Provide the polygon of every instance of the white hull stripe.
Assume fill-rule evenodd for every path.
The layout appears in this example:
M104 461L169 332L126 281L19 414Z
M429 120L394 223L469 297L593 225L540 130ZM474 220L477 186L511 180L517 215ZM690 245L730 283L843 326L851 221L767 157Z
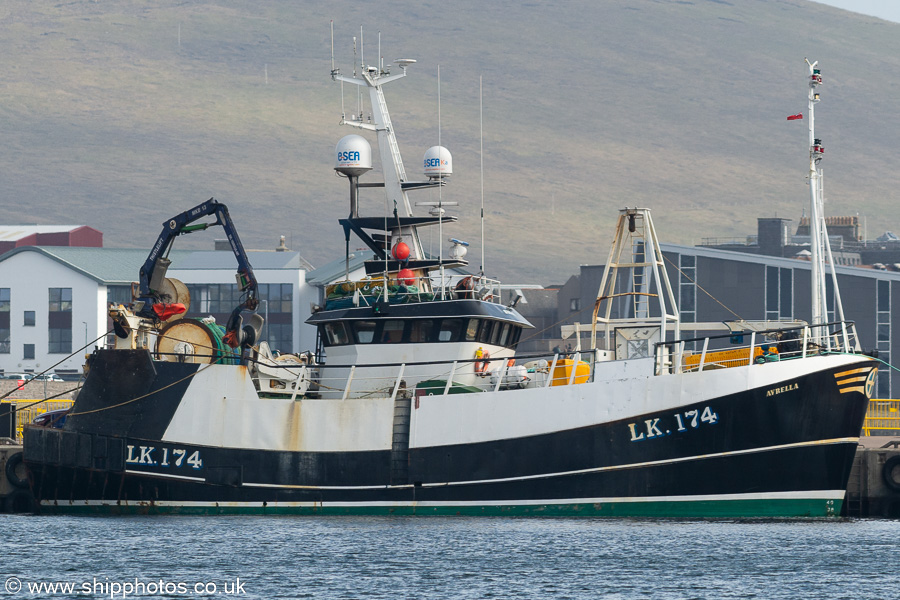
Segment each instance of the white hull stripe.
M194 482L205 483L205 478L199 477L193 477L170 474L162 473L138 471L125 469L125 473L128 474L162 478L189 481Z
M336 508L345 507L349 508L362 506L379 507L442 507L465 506L525 506L624 503L675 502L744 501L757 500L842 500L846 490L817 490L815 491L769 492L756 493L677 496L625 497L608 497L556 499L487 500L465 501L412 501L408 502L378 501L353 502L226 502L176 501L153 501L154 506L203 507L217 508L254 507L272 509L280 507ZM97 500L74 501L70 506L113 506L116 502ZM122 506L142 506L151 504L147 502L131 502L123 501ZM41 504L49 506L53 505L52 501L44 500Z

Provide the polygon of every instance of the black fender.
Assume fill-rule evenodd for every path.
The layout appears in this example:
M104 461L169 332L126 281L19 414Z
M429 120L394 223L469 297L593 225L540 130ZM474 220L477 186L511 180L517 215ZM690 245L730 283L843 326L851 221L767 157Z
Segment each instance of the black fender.
M27 473L25 477L21 477L17 472L17 468L23 461L23 452L20 451L8 457L5 468L6 477L13 486L20 489L27 488L29 485Z
M894 477L894 471L896 466L900 465L900 453L887 459L882 468L882 474L883 480L887 487L896 492L900 492L900 478Z

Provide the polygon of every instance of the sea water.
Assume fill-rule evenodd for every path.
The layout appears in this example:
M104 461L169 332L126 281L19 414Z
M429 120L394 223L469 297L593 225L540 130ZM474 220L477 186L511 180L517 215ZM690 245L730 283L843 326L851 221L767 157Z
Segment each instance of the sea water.
M47 517L0 515L0 598L180 598L465 599L510 598L718 599L723 598L798 599L875 599L900 598L900 521L880 520L743 521L394 517Z

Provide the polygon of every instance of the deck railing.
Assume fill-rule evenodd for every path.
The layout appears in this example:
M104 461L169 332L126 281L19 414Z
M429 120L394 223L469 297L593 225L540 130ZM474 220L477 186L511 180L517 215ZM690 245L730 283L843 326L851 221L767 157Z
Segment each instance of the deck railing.
M690 338L657 343L655 357L655 371L657 375L718 369L806 357L810 355L833 352L857 352L859 347L854 322L836 322L786 329L771 329L759 331L744 331L705 337Z
M595 362L591 351L554 354L518 354L514 357L493 357L486 361L482 359L461 359L453 361L440 361L352 365L328 364L312 368L314 375L312 388L322 397L341 398L392 397L415 394L438 395L519 389L526 387L544 387L582 384L593 380ZM473 364L478 375L473 376Z
M449 299L477 299L495 303L501 303L501 281L481 276L448 276L443 283L429 277L389 278L386 290L383 277L374 275L372 278L356 281L344 281L329 285L326 289L326 309L343 308L351 306L368 306L384 302L396 304L427 302Z

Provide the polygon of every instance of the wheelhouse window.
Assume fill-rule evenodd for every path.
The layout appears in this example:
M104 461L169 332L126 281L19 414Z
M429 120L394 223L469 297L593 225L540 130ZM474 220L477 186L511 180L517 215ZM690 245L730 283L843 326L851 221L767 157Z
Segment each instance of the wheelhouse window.
M494 325L494 321L486 320L482 320L480 324L477 337L477 341L484 343L491 343L491 336L493 329Z
M320 326L320 334L325 346L331 346L348 344L449 343L465 341L477 341L481 343L515 348L523 329L517 324L477 318L446 318L448 319L370 320L326 323Z
M460 341L463 327L463 319L445 319L440 322L440 326L438 332L438 342L456 342Z
M356 342L362 344L373 343L377 326L377 321L358 321L353 324L354 331L356 338Z
M479 324L478 319L468 319L468 323L466 328L465 339L467 341L476 341Z
M381 337L381 343L401 343L403 340L404 322L399 320L390 320L383 323L383 331Z
M434 321L429 319L424 319L422 320L416 320L411 322L409 341L412 343L429 343L434 341Z
M325 345L330 346L344 345L348 344L350 340L344 323L340 322L335 322L333 323L325 323L322 327L322 338Z

